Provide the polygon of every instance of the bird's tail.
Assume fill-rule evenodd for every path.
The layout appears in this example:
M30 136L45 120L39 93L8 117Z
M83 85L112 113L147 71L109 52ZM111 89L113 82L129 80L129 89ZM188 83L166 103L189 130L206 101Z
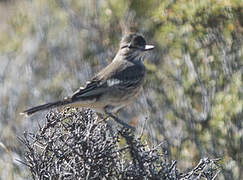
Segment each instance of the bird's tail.
M21 113L22 114L27 115L27 116L31 115L36 112L46 110L48 109L62 106L72 103L72 100L70 99L65 99L63 100L54 102L48 103L34 107L26 110Z

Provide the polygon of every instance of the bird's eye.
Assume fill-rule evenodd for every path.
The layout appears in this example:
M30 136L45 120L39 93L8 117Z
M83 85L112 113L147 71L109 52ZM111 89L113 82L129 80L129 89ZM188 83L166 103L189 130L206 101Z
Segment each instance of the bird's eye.
M126 46L122 46L121 49L123 49L129 47L128 45L124 45Z

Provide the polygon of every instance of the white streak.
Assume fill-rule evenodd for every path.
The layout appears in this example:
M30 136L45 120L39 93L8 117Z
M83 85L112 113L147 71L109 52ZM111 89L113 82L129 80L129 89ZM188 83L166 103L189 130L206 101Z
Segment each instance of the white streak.
M111 79L107 80L107 84L109 87L122 83L120 82L123 82L118 79Z

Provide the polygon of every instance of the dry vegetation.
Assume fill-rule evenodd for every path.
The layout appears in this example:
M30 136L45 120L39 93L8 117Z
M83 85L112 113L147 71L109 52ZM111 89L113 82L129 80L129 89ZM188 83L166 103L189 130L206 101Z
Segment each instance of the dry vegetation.
M146 140L142 140L142 135L136 137L133 131L124 127L114 128L108 125L105 121L100 119L90 110L83 110L66 108L63 112L51 112L47 114L44 126L40 126L37 133L25 133L23 138L20 138L21 142L26 146L25 159L23 163L28 167L32 175L33 179L120 179L160 179L169 180L196 179L205 178L209 180L215 179L220 170L217 159L213 160L208 158L201 159L198 165L190 171L182 174L177 168L177 162L169 160L166 154L166 150L159 145L151 148Z

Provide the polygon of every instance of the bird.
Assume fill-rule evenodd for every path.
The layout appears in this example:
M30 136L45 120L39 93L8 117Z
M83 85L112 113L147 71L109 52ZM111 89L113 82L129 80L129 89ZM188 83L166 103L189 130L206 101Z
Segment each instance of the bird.
M79 107L90 108L95 110L100 113L104 113L110 116L114 119L121 124L125 125L119 118L114 115L116 113L122 108L132 103L137 97L140 94L146 73L144 62L143 63L145 52L155 49L153 45L148 45L142 35L138 33L126 33L122 38L120 42L120 46L118 51L111 63L91 78L91 80L86 82L86 86L81 87L70 96L58 101L48 103L33 107L23 111L21 114L24 114L28 116L33 114L39 111L47 110L52 108L56 108L64 106Z

